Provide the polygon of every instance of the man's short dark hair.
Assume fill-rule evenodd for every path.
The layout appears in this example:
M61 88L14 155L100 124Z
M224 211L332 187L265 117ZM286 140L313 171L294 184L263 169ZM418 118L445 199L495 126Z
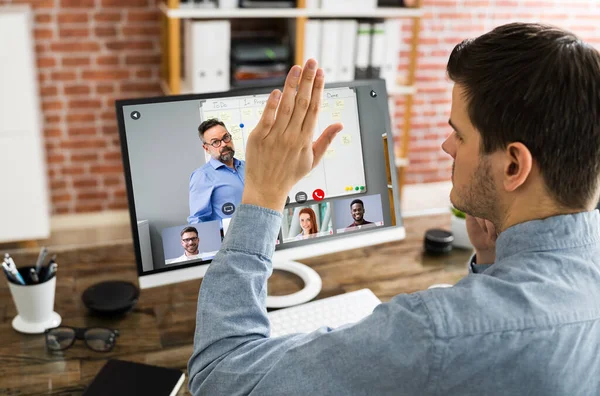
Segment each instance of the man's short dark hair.
M521 142L528 148L539 167L547 189L561 207L581 209L596 200L600 173L600 53L573 34L555 27L539 24L512 23L498 27L490 32L476 38L463 41L451 53L447 67L449 77L464 88L469 117L471 122L482 136L482 153L489 154L514 142Z
M202 141L204 141L204 133L209 129L214 127L215 126L219 125L225 128L226 128L224 123L218 119L216 118L212 118L206 120L202 122L198 128L199 136Z
M196 228L192 226L187 226L189 227L185 227L181 232L180 235L182 238L184 234L190 232L192 232L196 234L196 236L198 236L198 232Z
M352 206L357 203L361 205L363 208L364 210L364 205L363 201L359 199L357 199L353 200L350 204L350 208L352 209Z

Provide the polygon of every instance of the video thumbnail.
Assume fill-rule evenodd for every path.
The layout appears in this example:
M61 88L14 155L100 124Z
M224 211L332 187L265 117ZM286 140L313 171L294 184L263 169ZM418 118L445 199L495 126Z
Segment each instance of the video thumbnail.
M166 228L162 230L162 237L165 260L165 264L183 263L193 260L212 260L220 248L221 244L221 238L220 223L218 220L189 225L184 225Z
M343 200L335 201L334 205L335 219L335 225L336 233L350 232L362 229L384 225L381 198L380 194L363 196L357 196Z
M283 243L289 243L306 239L332 235L333 231L331 207L331 203L320 203L307 206L303 206L285 209L282 224L282 229Z

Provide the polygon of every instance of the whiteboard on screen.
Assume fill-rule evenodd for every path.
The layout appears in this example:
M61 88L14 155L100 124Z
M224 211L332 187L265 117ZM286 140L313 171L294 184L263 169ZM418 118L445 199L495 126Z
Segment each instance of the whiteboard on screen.
M344 87L325 89L321 103L321 109L313 136L313 141L317 140L322 132L328 125L341 122L345 128L331 144L320 163L289 191L290 202L296 202L296 194L305 192L310 200L313 193L312 186L318 186L328 198L339 197L367 191L360 133L356 93L354 89ZM262 94L237 97L202 100L200 106L200 122L214 118L223 122L231 135L235 150L235 158L244 160L247 141L250 134L261 118L269 94ZM206 162L210 158L207 153Z
M45 156L41 123L41 111L32 30L32 14L28 6L8 6L0 8L0 161L0 242L40 239L48 238L50 229L50 217Z

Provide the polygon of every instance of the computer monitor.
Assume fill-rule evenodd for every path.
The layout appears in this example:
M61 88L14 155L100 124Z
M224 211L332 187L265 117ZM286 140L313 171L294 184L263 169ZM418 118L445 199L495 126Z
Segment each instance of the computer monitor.
M248 136L258 122L271 88L254 88L219 93L170 96L116 101L116 106L134 244L140 288L145 288L203 277L228 230L230 220L240 202L243 180L241 168ZM274 268L287 269L296 272L310 285L290 299L268 297L271 306L293 305L299 300L314 297L320 288L320 279L315 272L297 262L301 259L405 238L401 215L386 89L384 80L364 80L326 85L315 140L327 125L341 121L344 125L319 165L289 191L273 261ZM215 170L226 165L209 157L199 136L198 127L203 121L214 118L224 123L235 150L235 165L225 180L216 175Z

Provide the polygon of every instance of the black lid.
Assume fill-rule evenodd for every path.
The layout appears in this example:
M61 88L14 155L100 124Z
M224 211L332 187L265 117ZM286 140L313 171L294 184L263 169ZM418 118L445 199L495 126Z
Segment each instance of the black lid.
M450 252L452 249L452 245L454 238L451 232L441 229L431 229L427 230L425 234L424 245L425 250L429 253L437 254Z
M426 231L426 238L430 241L438 243L449 243L453 242L454 238L451 232L441 229L431 229Z
M103 314L118 314L127 312L133 308L139 297L139 290L135 285L129 282L121 281L105 281L91 286L85 290L82 296L83 302L87 308L96 313Z

